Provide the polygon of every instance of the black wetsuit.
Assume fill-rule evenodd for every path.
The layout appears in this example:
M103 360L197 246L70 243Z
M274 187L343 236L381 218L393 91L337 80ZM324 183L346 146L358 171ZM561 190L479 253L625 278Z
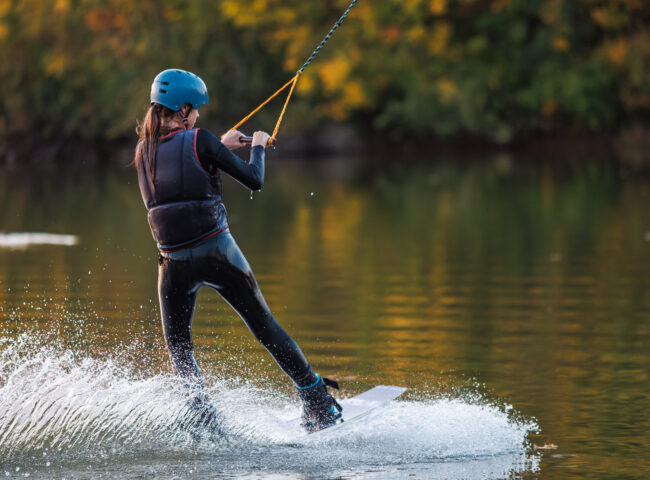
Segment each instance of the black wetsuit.
M285 373L300 387L313 384L316 379L314 372L295 341L284 331L274 318L260 290L250 266L229 231L225 217L225 208L220 208L214 231L188 246L180 248L160 249L158 287L164 336L177 372L185 378L202 382L200 371L194 359L191 327L198 290L205 285L212 287L237 311L255 337L270 353ZM222 144L218 138L205 130L199 129L194 135L194 155L207 175L214 181L219 171L226 172L248 188L257 189L262 186L264 175L264 147L258 146L251 148L251 161L247 164ZM143 169L139 168L140 184L146 204L146 179ZM220 175L216 187L220 199L221 187Z

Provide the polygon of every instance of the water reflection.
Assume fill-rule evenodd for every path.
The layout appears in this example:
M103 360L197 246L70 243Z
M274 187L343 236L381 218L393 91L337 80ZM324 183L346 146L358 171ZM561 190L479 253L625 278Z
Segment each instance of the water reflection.
M344 381L344 394L354 394L378 382L410 386L410 400L417 401L479 388L494 401L512 403L524 417L537 417L545 438L560 445L561 451L541 463L541 477L569 464L583 465L575 472L563 470L564 478L607 471L632 477L647 461L640 445L647 443L647 378L650 305L649 179L642 177L622 177L617 163L533 162L501 155L492 158L378 162L334 159L308 163L269 159L266 187L253 197L233 181L224 186L232 233L244 251L278 320L292 332L317 368ZM9 232L45 232L77 235L81 242L75 246L35 246L24 251L0 250L0 318L3 338L14 338L25 330L55 332L60 341L81 356L101 357L126 344L121 361L141 376L170 372L157 317L155 252L133 171L122 167L84 171L69 167L55 174L36 176L23 171L0 172L0 229ZM201 291L194 327L198 360L209 378L260 378L287 394L291 387L226 304L211 292ZM435 475L442 466L425 465L422 470ZM616 465L604 459L615 452Z

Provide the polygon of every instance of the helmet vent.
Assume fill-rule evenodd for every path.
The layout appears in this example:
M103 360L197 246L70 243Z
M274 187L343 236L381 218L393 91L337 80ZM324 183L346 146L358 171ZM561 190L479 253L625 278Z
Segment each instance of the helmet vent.
M160 82L164 85L167 85L168 87L169 83L170 82L165 81Z
M164 89L160 89L159 91L164 94L168 93L166 92L168 91Z

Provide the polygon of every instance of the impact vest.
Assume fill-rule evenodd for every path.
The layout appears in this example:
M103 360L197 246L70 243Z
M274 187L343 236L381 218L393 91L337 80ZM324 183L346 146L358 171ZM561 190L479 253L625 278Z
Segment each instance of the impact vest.
M219 171L212 177L200 164L196 150L196 140L198 129L175 131L163 137L157 148L154 179L150 178L150 166L145 158L138 163L138 179L142 197L148 211L148 219L153 237L162 251L179 249L190 245L225 228L225 208L221 203L221 176Z

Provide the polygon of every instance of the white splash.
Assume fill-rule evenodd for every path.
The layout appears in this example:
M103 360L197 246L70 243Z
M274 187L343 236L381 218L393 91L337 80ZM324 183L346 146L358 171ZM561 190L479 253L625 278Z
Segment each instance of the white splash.
M70 461L115 458L136 454L140 457L151 457L151 465L159 465L161 456L172 455L193 461L195 478L214 478L216 463L235 478L261 466L272 476L282 472L299 477L306 472L321 472L327 476L349 476L375 478L402 477L405 471L441 475L447 478L499 478L513 471L535 471L535 457L526 454L526 435L537 427L533 421L517 421L501 409L491 405L460 399L441 399L395 402L373 412L361 421L308 436L297 426L288 429L286 422L300 413L297 399L272 390L253 387L238 379L208 379L207 395L219 416L218 431L198 421L196 411L188 403L188 392L177 378L163 375L141 378L111 359L80 358L74 352L53 346L33 335L25 334L17 339L0 338L0 467L19 465L43 468L42 455L58 463L62 477L68 475L62 466Z

